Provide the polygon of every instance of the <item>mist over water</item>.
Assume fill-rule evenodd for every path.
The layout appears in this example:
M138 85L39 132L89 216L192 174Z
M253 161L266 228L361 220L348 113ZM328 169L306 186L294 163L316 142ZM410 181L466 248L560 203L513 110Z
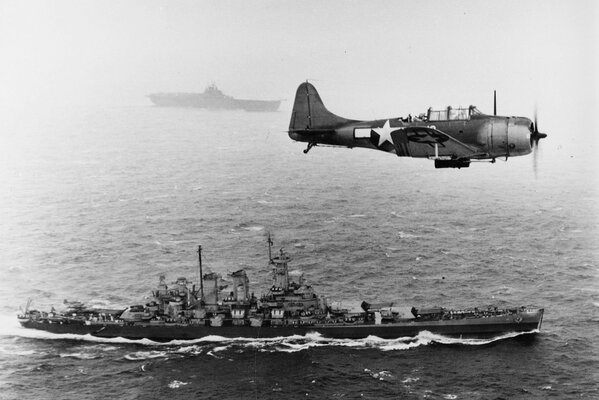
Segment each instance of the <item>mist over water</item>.
M431 162L358 149L314 148L307 156L287 137L288 113L215 112L158 108L150 106L83 108L3 120L7 144L0 151L1 208L0 247L3 276L0 293L0 383L7 398L97 398L99 393L125 398L204 397L245 398L315 397L418 398L560 398L597 396L597 346L594 339L598 320L597 257L597 194L590 148L563 140L559 133L541 143L536 178L530 156L479 164L460 170L435 170ZM223 275L245 267L257 295L270 284L266 240L267 231L274 235L275 249L283 246L293 259L291 268L301 270L319 293L351 305L363 301L395 301L406 306L436 306L537 305L546 308L542 330L533 341L507 337L489 341L452 340L428 334L394 340L332 341L314 336L255 341L208 338L199 341L159 344L148 341L104 340L26 332L17 325L15 315L31 296L38 310L61 305L64 298L102 307L117 307L142 303L163 272L170 282L180 276L196 279L197 244L203 245L204 266Z

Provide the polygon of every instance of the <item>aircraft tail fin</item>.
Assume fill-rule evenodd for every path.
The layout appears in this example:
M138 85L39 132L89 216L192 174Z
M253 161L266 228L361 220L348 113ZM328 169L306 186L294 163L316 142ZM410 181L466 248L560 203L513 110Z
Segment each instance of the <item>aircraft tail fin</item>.
M289 132L295 132L318 131L329 130L353 121L338 116L328 111L321 99L315 87L308 82L303 82L298 88L296 94L289 127Z

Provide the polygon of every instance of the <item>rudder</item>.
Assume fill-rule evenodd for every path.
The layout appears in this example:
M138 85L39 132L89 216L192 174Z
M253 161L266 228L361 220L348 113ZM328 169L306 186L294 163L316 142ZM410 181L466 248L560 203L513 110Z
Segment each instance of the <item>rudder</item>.
M338 116L328 111L321 99L315 87L308 82L303 82L297 89L289 127L289 132L300 131L304 131L329 129L333 129L339 126L353 121Z

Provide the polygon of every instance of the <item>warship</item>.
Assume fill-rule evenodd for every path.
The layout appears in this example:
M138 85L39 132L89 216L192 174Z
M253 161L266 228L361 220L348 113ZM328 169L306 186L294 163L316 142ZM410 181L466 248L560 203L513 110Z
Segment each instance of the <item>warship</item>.
M290 258L282 248L276 256L272 256L272 242L269 235L268 242L269 266L272 272L273 285L259 297L250 291L249 280L244 269L229 274L232 285L223 286L222 277L214 272L203 274L201 246L198 246L199 286L182 277L167 286L164 274L160 276L158 285L151 293L150 302L121 309L104 309L90 308L79 302L65 302L66 310L59 312L53 308L47 312L30 309L31 299L24 311L17 317L22 327L60 334L76 334L107 338L148 339L161 342L196 339L214 335L227 338L270 338L317 333L326 338L358 339L373 336L386 339L415 336L424 331L451 337L478 338L494 337L513 332L538 333L541 328L544 309L528 306L501 308L491 306L462 309L401 307L394 303L371 303L363 301L359 310L350 310L317 294L312 286L306 283L302 274L294 274L289 271Z
M220 110L227 110L242 109L246 111L263 112L275 111L280 107L281 100L262 100L236 99L225 94L217 88L215 84L210 84L203 93L159 93L149 94L148 96L155 105L165 107L179 107L200 108Z

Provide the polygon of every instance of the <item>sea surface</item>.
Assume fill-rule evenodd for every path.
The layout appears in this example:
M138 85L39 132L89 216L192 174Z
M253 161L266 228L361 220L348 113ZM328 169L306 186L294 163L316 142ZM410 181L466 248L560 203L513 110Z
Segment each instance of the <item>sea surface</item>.
M540 399L599 398L599 283L597 271L599 260L596 153L588 143L575 143L549 124L542 129L549 134L536 161L532 155L491 163L475 163L463 170L435 170L431 161L405 158L371 150L316 147L303 155L304 144L292 142L286 134L289 113L216 112L143 106L62 108L10 115L0 121L0 399L297 399L301 398L438 399ZM106 339L28 331L19 327L15 316L31 297L35 309L60 308L64 299L79 300L93 306L114 308L143 303L163 272L169 282L180 276L197 279L197 245L203 245L204 267L223 275L245 267L256 295L270 283L266 238L270 231L277 249L282 247L293 257L291 268L301 270L319 293L352 306L365 301L393 301L410 306L538 305L546 308L542 330L532 341L508 335L488 340L461 340L423 333L414 338L347 340L328 340L316 335L260 340L209 338L160 344L145 340Z

